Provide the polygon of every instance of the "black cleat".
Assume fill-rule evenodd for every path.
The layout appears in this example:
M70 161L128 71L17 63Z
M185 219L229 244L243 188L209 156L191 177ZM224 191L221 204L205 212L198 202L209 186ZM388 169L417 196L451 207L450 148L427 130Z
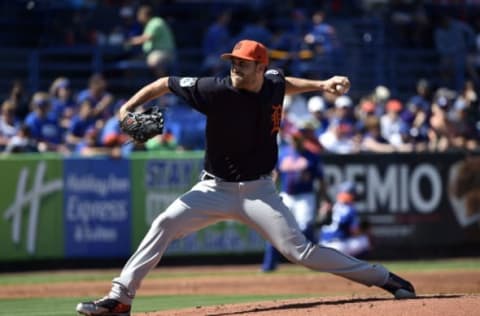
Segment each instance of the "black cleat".
M400 299L415 298L416 296L414 287L411 283L396 275L390 272L389 275L388 280L385 285L380 287L391 293L396 299Z
M83 315L90 316L130 316L131 306L120 302L112 298L104 297L104 298L94 301L79 303L76 308L77 312Z

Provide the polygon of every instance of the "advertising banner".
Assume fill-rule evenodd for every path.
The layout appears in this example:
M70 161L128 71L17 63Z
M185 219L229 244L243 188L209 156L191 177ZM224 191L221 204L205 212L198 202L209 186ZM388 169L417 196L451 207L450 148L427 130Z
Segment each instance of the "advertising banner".
M399 245L408 243L415 247L424 247L430 245L453 245L465 242L480 242L480 156L466 156L461 153L431 153L419 154L408 154L375 155L369 154L324 156L324 172L328 183L330 196L335 197L335 185L346 180L355 182L358 195L356 205L361 217L371 224L371 233L380 245Z
M134 217L134 235L133 242L135 247L139 244L154 219L162 212L177 198L192 187L198 180L203 164L202 156L192 156L179 159L177 158L147 159L137 158L132 160L133 189ZM255 232L239 222L228 221L213 225L173 242L167 250L166 255L202 254L256 251L263 249L264 241Z
M0 160L2 184L0 188L0 238L0 261L23 260L54 258L63 258L63 225L62 202L62 177L63 163L61 158L44 159L39 155L32 159L28 159L21 156L10 159L4 159Z
M66 159L64 173L64 215L65 237L65 257L121 257L128 256L131 252L130 244L131 236L131 203L130 164L129 160L119 159L112 160L113 159Z
M188 152L157 155L136 153L129 159L68 159L58 156L34 155L0 159L2 178L0 208L0 261L73 258L97 258L128 257L136 248L146 233L152 221L176 199L196 183L203 165L203 153ZM422 249L434 246L438 248L480 244L480 155L467 155L463 153L398 153L392 154L324 155L324 173L330 196L334 199L336 185L346 180L354 181L358 195L356 205L362 219L368 222L377 249L395 249L405 245ZM226 220L172 242L165 255L214 254L263 252L264 240L249 227L233 221Z

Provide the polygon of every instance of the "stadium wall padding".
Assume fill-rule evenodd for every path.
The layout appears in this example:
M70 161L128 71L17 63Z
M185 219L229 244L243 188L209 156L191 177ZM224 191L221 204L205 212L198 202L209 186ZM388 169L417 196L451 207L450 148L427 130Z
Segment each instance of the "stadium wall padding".
M189 189L198 179L203 163L203 152L159 153L134 153L131 157L122 159L98 158L68 158L55 154L36 154L5 156L0 159L0 168L2 177L0 208L0 262L57 259L128 257L140 242L153 219L181 194ZM480 248L480 156L462 153L323 155L324 173L331 197L335 197L335 185L345 180L355 180L358 193L357 207L362 219L370 223L370 231L377 252L407 247L419 250L430 248L458 248L464 246ZM211 226L172 243L164 256L260 253L264 250L264 242L257 233L237 222L227 221Z

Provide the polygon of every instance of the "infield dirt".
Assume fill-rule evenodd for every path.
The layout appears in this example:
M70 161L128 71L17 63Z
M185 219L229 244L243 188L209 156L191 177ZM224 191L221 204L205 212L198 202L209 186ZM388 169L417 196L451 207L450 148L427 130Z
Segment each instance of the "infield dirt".
M221 295L272 295L276 294L287 295L304 295L309 298L268 301L251 303L210 306L199 306L187 309L133 314L135 316L194 316L208 315L212 316L241 315L320 315L351 316L382 315L397 316L402 315L433 316L454 315L463 316L480 315L480 271L473 270L457 271L407 272L399 274L412 281L417 290L418 298L409 300L395 300L387 293L375 287L367 287L333 275L324 273L284 273L281 266L278 272L266 274L256 273L258 266L216 266L212 267L182 267L178 268L162 267L156 270L179 275L172 278L163 278L147 277L137 295L150 295L214 294ZM79 296L96 298L105 295L111 284L107 281L77 281L72 283L67 282L29 285L5 285L0 288L0 298L51 297L64 297ZM190 275L181 278L182 274Z

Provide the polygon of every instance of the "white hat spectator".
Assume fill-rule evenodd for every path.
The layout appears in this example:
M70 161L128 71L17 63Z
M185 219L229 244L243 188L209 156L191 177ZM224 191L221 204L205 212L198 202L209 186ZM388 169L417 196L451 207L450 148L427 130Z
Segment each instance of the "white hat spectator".
M382 85L380 85L375 88L375 90L374 95L377 101L384 102L389 99L391 94L389 89L386 87Z
M351 108L353 105L351 98L345 95L342 95L335 100L335 107L338 108Z
M326 106L324 101L322 97L318 96L314 96L309 99L307 104L309 112L313 113L316 112L321 112L325 110Z

